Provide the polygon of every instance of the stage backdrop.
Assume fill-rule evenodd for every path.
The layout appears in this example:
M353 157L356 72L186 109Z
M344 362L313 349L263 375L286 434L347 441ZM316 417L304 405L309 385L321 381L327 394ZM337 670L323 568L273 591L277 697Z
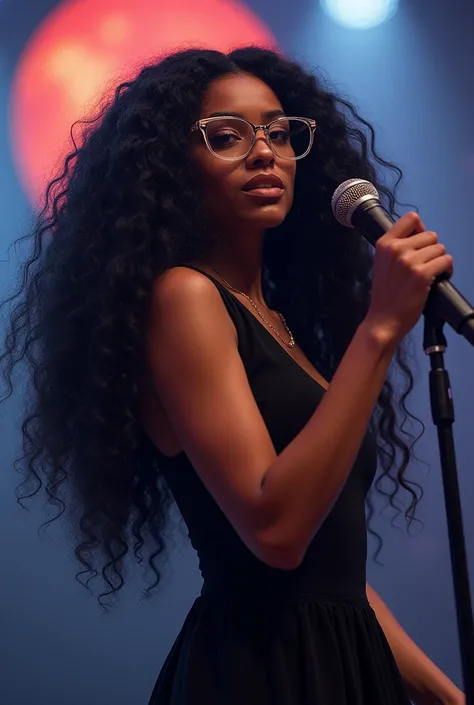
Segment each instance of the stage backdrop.
M405 170L401 198L419 207L427 227L437 229L455 257L455 283L473 301L474 236L471 211L474 188L474 95L472 91L474 6L464 0L443 1L405 0L391 18L379 26L357 31L334 21L315 0L295 0L285 4L270 0L125 0L78 0L69 3L52 0L0 0L0 293L3 297L11 289L22 247L10 250L11 243L27 229L47 177L54 171L66 149L71 122L90 111L104 91L151 58L176 48L199 44L222 49L252 43L276 47L328 76L376 127L378 150ZM74 581L75 563L58 523L39 539L37 529L46 514L33 502L29 515L17 507L12 495L17 479L11 469L19 441L19 400L16 396L0 407L1 488L0 595L0 700L4 705L110 703L117 705L145 704L160 667L201 584L196 560L178 524L162 590L152 602L140 602L141 572L131 574L120 605L103 617L95 601ZM419 512L425 528L414 537L408 537L401 521L392 529L388 512L379 517L375 526L384 537L383 568L369 561L369 578L406 628L435 661L459 683L460 672L446 523L436 437L431 424L427 385L428 362L421 353L421 330L417 330L418 383L412 399L412 411L424 420L427 430L417 449L421 463L413 468L413 476L421 480L426 493ZM474 495L473 453L474 351L449 330L447 359L456 406L455 432L471 573L474 573L472 500Z

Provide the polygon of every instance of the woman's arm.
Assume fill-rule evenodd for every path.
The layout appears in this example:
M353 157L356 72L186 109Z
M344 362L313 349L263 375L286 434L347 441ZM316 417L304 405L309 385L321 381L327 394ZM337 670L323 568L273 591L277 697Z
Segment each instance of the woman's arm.
M367 597L371 606L374 611L388 641L409 694L413 701L419 705L465 705L465 699L462 693L413 641L402 628L378 594L367 584Z
M167 271L157 280L152 301L148 345L148 357L153 386L163 405L174 431L193 466L210 493L251 551L264 562L281 569L293 569L299 565L310 542L339 496L353 465L386 377L386 373L397 345L419 318L435 276L449 268L451 261L433 233L423 232L423 225L416 214L406 214L377 244L372 287L372 300L366 317L357 330L331 381L329 389L304 427L278 456L254 398L237 346L237 334L217 289L204 275L177 267Z
M334 504L351 470L384 381L396 345L391 336L380 337L375 326L361 324L335 374L329 389L306 425L278 456L249 386L248 378L238 351L235 330L216 287L203 275L193 271L176 268L165 273L156 284L149 339L149 359L154 385L183 448L205 485L251 551L264 562L281 569L293 569L301 562L308 544Z

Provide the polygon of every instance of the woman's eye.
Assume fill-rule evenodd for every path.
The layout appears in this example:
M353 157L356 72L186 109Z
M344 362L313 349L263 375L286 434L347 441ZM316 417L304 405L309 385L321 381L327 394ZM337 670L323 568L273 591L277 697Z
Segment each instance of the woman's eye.
M213 145L217 145L224 146L231 143L235 140L241 139L237 134L229 132L225 133L220 133L214 134L209 137L210 140Z
M287 130L280 129L278 130L273 130L270 134L270 139L274 142L285 143L289 142L290 138L290 132Z

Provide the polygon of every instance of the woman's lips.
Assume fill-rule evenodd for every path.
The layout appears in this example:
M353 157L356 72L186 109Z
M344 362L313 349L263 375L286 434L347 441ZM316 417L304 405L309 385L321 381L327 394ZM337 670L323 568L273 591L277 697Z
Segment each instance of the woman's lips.
M284 189L284 184L280 177L273 173L259 173L261 174L256 174L250 179L246 183L242 188L243 192L258 191L271 191L276 189L281 193Z
M273 199L280 198L284 192L284 188L275 187L256 187L248 190L242 191L246 194L250 196L268 199Z

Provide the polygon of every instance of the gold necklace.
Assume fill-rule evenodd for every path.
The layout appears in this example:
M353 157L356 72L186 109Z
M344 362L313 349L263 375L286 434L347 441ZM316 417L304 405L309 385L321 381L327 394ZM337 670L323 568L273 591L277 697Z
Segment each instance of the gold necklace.
M245 297L255 309L257 313L264 322L276 335L287 348L294 348L296 344L293 334L289 328L283 315L279 312L277 312L290 338L289 342L285 340L271 323L267 319L250 296L234 287L211 265L209 265L229 289Z

